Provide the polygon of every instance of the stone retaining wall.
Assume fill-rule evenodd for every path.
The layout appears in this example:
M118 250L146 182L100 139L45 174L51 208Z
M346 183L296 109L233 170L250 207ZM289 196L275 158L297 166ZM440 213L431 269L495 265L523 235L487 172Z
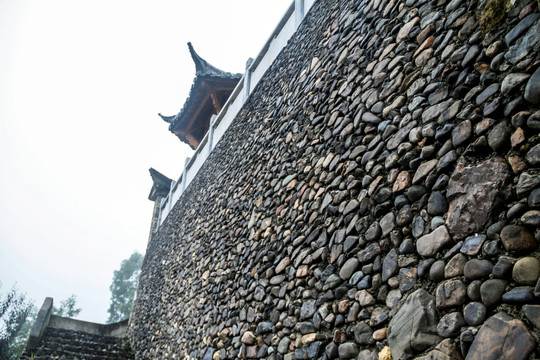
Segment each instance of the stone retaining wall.
M540 239L540 69L540 18L535 1L412 0L318 1L253 93L158 232L150 239L128 332L138 359L171 358L215 359L248 358L287 359L406 359L416 357L427 359L532 359L539 356L540 298L538 243Z

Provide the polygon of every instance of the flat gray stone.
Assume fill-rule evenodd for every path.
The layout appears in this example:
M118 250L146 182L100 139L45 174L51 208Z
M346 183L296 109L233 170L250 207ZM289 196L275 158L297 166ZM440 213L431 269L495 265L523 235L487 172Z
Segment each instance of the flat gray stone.
M441 339L434 331L438 322L437 312L435 306L435 298L422 288L408 296L402 306L389 323L387 337L393 359L408 359L412 357L415 352L422 351L429 347L439 343Z
M540 43L540 21L535 21L528 29L525 34L518 39L515 44L510 47L504 56L510 63L515 64L528 55L532 50L537 48Z
M536 104L540 104L540 67L536 69L536 70L530 78L525 88L524 97L529 102Z
M432 232L419 238L416 245L417 251L421 256L426 257L431 257L435 255L445 246L451 242L451 237L445 225L439 227Z
M343 265L338 275L342 278L340 279L346 280L350 279L352 275L356 270L359 264L359 262L357 258L349 258Z
M505 41L508 45L512 45L513 42L533 24L534 22L540 18L540 14L536 13L532 13L527 16L523 19L515 26L505 36Z
M316 300L307 300L303 302L300 312L300 319L303 320L307 319L312 317L316 310L315 301Z
M413 184L417 184L421 181L436 167L438 163L438 159L434 159L426 162L423 162L418 168L412 180Z

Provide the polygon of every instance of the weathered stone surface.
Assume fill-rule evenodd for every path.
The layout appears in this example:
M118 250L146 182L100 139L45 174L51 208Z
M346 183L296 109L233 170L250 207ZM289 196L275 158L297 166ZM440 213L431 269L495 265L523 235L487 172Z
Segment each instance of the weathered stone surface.
M404 25L397 34L396 39L398 43L408 38L409 34L414 26L415 26L419 23L420 19L419 17L415 17Z
M503 151L508 144L511 132L511 128L508 122L504 121L495 125L495 126L488 134L488 144L491 148L493 150L498 152Z
M521 84L528 79L529 79L530 75L525 73L513 73L508 75L504 78L504 79L501 85L501 93L502 95L506 95L512 92Z
M415 359L419 360L463 360L463 358L457 344L453 343L451 339L445 339L438 344L435 348L426 355Z
M404 293L412 289L416 283L417 275L417 269L415 268L410 269L406 268L401 268L399 274L399 290L403 293Z
M523 265L537 256L540 173L540 110L533 100L540 57L532 31L540 19L535 2L517 1L488 32L478 26L484 7L493 1L461 0L433 1L394 0L357 2L337 0L314 2L305 19L246 100L211 153L150 240L130 328L139 358L202 358L207 355L214 360L246 357L276 359L338 358L340 345L354 342L359 350L342 355L371 360L389 343L393 359L426 355L432 358L456 358L467 352L484 320L503 308L536 332L533 309L540 295L535 264ZM408 305L411 293L420 288L430 293L432 305ZM257 337L250 345L241 341L247 330ZM410 313L399 327L394 324L406 312ZM436 326L449 341L440 343Z
M464 270L464 266L465 266L467 262L467 258L463 254L459 253L452 257L446 265L444 271L444 276L446 279L458 276L463 275Z
M417 251L421 256L427 257L431 257L435 255L445 246L451 242L451 237L447 230L446 226L440 226L432 232L422 237L418 240L416 245Z
M540 262L537 258L533 257L525 257L515 262L512 272L512 277L518 284L527 285L535 285L537 281L540 276Z
M300 348L296 348L294 352L294 355L296 359L311 359L316 358L319 353L321 352L322 348L322 342L318 341L312 343L307 346L304 346Z
M488 307L493 305L499 302L505 290L506 282L502 280L498 279L491 279L486 281L481 285L480 289L480 293L482 301Z
M464 319L467 324L471 326L474 326L482 324L486 317L487 309L485 305L479 302L471 302L466 305L463 310Z
M461 163L459 163L450 179L447 192L447 197L450 201L448 216L446 223L450 233L459 238L464 237L474 232L480 232L488 222L495 205L496 197L502 186L510 174L503 158L496 157L483 162L475 166L466 166Z
M470 281L483 278L491 274L493 268L493 264L489 260L481 259L471 259L465 264L463 272L465 277L465 281Z
M540 66L533 74L530 78L525 88L524 98L528 101L535 104L540 104Z
M540 14L534 13L529 15L523 19L506 34L504 39L507 44L510 45L515 42L515 40L529 28L536 21L540 18Z
M513 225L508 225L502 229L500 236L504 246L507 251L511 251L522 252L535 250L537 246L536 241L533 236L525 227Z
M481 328L475 338L467 355L466 360L487 360L510 359L527 359L529 355L533 350L535 346L535 340L520 320L515 319L503 312L500 312L488 319Z
M242 335L241 342L248 345L252 345L256 343L256 336L251 331L247 331Z
M461 280L449 280L439 285L436 290L436 307L442 309L461 305L466 302L466 287Z
M302 305L300 312L300 319L303 320L307 319L312 317L316 310L315 301L313 300L306 300Z
M344 343L339 345L338 349L339 357L342 358L347 359L356 357L359 351L357 346L355 343L347 342L349 343Z
M466 255L475 255L479 252L487 237L486 235L472 235L474 236L470 236L465 239L460 251Z
M396 134L391 137L387 142L386 148L389 150L393 150L396 149L409 134L409 133L416 125L416 121L412 121L399 130Z
M407 297L402 306L390 322L387 337L389 346L392 354L392 358L399 359L408 359L416 352L423 350L438 343L441 339L433 331L438 321L434 300L433 296L429 295L425 290L419 289Z
M348 260L347 260L340 270L339 276L344 280L348 280L356 270L359 264L359 262L357 258L352 258Z
M521 286L512 289L504 294L503 293L502 300L503 302L513 304L521 304L533 302L534 298L533 287Z
M439 322L437 326L437 332L440 337L446 338L454 336L459 334L461 327L465 325L465 320L461 312L453 312L443 316Z
M534 325L537 329L540 329L540 305L525 305L522 307L522 311L525 315Z
M353 328L355 342L361 345L366 345L373 344L374 342L373 335L373 331L371 327L365 322L360 322Z
M382 267L382 281L384 282L388 281L389 278L394 275L397 269L397 254L395 249L391 249L389 253L385 256Z
M434 159L427 162L421 164L418 168L413 178L412 182L413 184L417 184L421 182L437 165L439 160L435 159Z

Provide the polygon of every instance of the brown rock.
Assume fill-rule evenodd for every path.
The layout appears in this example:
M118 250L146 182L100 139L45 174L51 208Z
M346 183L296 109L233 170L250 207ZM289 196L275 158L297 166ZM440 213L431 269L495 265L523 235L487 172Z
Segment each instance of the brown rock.
M515 147L522 144L526 140L524 132L522 128L518 128L511 136L510 140L511 142L512 147Z
M385 339L387 334L387 330L388 328L384 327L386 328L379 329L373 332L373 339L377 341L380 341Z
M513 318L504 312L500 312L487 320L481 328L475 338L467 355L466 360L495 360L502 359L525 360L534 349L535 345L535 341L523 323L519 320Z
M500 235L502 240L503 244L507 251L525 252L534 250L537 246L536 242L532 233L529 232L525 227L521 226L511 225L506 225L502 230Z
M435 38L435 36L431 36L425 40L415 52L413 56L414 57L416 57L421 52L425 49L429 48L433 45Z
M514 173L519 173L524 170L525 170L527 166L526 163L523 158L518 155L512 155L508 157L508 161Z
M459 349L457 345L450 339L445 339L437 345L434 349L424 356L416 358L416 360L462 360L463 358Z
M432 24L429 25L419 33L416 39L419 44L423 43L426 38L435 30L435 26Z
M398 175L393 185L393 189L392 189L394 193L401 191L411 186L412 184L412 178L411 174L407 171L401 171Z
M508 168L504 159L500 157L496 157L483 162L475 166L465 166L461 161L457 166L449 181L447 193L447 197L450 201L450 205L446 222L449 232L458 238L462 238L474 232L481 232L490 219L492 211L494 207L497 194L510 175Z
M306 276L308 275L308 271L309 269L307 265L302 265L297 269L296 273L296 277L299 278L301 278Z
M251 345L255 344L257 339L256 338L252 331L246 331L242 336L241 340L243 344Z
M275 272L277 274L281 273L290 263L290 257L287 256L280 261L276 267Z

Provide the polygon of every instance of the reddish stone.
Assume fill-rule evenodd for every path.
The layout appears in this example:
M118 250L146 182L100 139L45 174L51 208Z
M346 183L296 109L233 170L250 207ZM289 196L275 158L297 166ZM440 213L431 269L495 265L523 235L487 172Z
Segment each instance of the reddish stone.
M537 246L536 242L532 233L528 231L525 227L521 226L512 225L508 225L503 228L500 235L503 243L507 251L527 252L535 250Z
M257 357L257 346L247 346L246 349L246 357L249 358L253 358Z
M308 274L308 269L309 269L307 265L302 265L297 269L296 276L297 278L301 278L307 276Z
M413 56L415 57L423 51L424 49L431 48L435 40L435 36L430 36L425 40L415 52Z
M508 161L511 167L513 172L517 174L526 169L527 166L523 158L518 155L512 155L508 157Z
M511 136L511 139L510 137L512 147L515 147L522 144L526 140L525 135L525 134L522 128L518 128Z
M535 346L535 341L523 323L519 320L513 318L504 312L500 312L487 320L481 328L471 346L467 355L466 360L490 360L505 359L524 360L528 358Z
M398 175L393 185L393 192L395 193L403 190L411 186L412 184L412 178L411 174L407 171L403 171L398 174Z

